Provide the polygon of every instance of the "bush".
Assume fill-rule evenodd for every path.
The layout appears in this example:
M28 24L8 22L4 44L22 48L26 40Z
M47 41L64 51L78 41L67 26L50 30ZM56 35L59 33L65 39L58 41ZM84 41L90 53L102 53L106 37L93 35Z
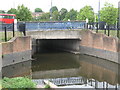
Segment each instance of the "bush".
M36 88L36 84L33 82L31 82L33 81L28 78L24 77L8 78L4 77L6 78L3 78L2 83L2 88Z
M47 84L47 86L46 84L44 88L50 88L50 85Z

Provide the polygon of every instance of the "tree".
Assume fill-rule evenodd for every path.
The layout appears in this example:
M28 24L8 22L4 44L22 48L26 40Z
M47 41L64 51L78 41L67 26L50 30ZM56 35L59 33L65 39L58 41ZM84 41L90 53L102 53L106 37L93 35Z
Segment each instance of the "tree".
M28 21L32 20L32 15L29 9L23 5L19 6L18 5L17 14L17 19L20 21Z
M5 13L5 11L4 10L0 10L0 13Z
M66 15L64 20L68 20L68 19L72 20L76 20L77 16L77 11L73 9L71 9Z
M40 21L49 21L50 19L50 13L45 13L43 14L41 15L43 16L39 16L38 19Z
M109 3L105 3L104 7L100 10L100 21L104 21L105 22L109 25L114 24L116 24L117 16L117 8L113 8L115 7L113 5Z
M52 20L57 21L59 20L59 13L56 9L56 11L54 11L52 16Z
M7 13L12 14L17 14L17 10L15 8L11 8L10 11L9 9Z
M58 19L63 20L64 19L68 11L66 10L68 9L62 8L59 13L60 14L60 18Z
M88 19L90 23L93 22L94 22L95 17L94 16L94 12L92 7L90 6L86 6L81 9L80 10L77 16L77 20L86 20L88 17Z
M41 8L37 8L36 7L35 12L43 12Z
M50 10L51 13L55 12L53 11L58 11L58 8L55 6L53 6Z

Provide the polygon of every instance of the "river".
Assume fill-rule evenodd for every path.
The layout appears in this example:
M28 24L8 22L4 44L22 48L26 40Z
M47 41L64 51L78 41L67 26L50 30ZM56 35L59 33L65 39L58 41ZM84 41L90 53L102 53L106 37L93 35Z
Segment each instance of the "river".
M101 88L101 87L116 88L119 86L120 82L119 78L117 77L120 77L119 69L120 65L106 60L90 56L84 55L77 55L70 53L58 51L54 51L56 52L44 52L33 55L33 60L31 61L24 62L13 65L8 66L3 68L2 71L3 78L4 77L13 77L24 76L28 76L35 80L40 79L47 79L64 78L81 77L83 80L84 78L84 84L87 83L90 85ZM97 81L97 85L96 83ZM95 86L96 85L98 86Z

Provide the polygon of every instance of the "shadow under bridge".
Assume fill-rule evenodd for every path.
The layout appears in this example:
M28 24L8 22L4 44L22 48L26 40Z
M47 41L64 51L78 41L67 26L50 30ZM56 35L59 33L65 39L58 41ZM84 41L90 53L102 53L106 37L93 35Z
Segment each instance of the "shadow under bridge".
M79 51L80 39L33 39L32 44L32 51L33 55L35 53L45 52L60 51L65 51L74 53L78 53Z
M44 51L48 50L46 51L50 52L54 50L64 51L73 52L79 52L79 48L81 37L80 30L56 30L52 31L32 31L27 33L28 36L29 34L32 38L32 52L33 54L39 52Z

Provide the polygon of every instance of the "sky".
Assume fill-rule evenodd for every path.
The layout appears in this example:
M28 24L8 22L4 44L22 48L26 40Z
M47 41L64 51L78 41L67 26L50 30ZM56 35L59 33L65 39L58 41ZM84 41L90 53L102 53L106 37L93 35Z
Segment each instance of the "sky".
M17 8L18 5L22 5L23 4L27 7L32 11L34 11L35 8L41 8L44 12L48 12L51 7L51 1L52 1L52 6L57 6L58 10L60 10L62 8L66 8L68 11L73 8L78 11L86 5L88 5L92 6L95 12L97 13L98 11L98 6L99 0L6 0L1 0L0 5L0 10L6 10L6 11L10 9L11 8ZM103 7L105 2L111 3L116 7L118 7L118 3L120 0L100 0L100 5L101 9Z

